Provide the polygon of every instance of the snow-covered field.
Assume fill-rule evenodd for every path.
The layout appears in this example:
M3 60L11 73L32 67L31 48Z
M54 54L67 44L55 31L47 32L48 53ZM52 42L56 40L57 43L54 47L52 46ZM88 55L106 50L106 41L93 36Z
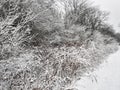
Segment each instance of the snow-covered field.
M101 65L98 70L94 71L91 75L84 77L73 86L78 88L78 90L120 90L120 48L117 52L109 56L109 57L106 62ZM99 5L102 10L106 10L106 11L110 12L109 23L113 24L113 26L115 29L115 30L119 32L119 28L118 25L120 21L119 20L120 13L118 11L119 6L120 8L119 3L120 3L119 0L104 0L106 1L102 0L92 0L90 1L94 1L95 6L96 5Z
M100 66L101 67L90 75L91 76L84 77L79 81L75 84L75 87L79 88L77 89L80 90L120 90L120 48L117 52L109 56L108 60L106 61L108 62L106 62Z

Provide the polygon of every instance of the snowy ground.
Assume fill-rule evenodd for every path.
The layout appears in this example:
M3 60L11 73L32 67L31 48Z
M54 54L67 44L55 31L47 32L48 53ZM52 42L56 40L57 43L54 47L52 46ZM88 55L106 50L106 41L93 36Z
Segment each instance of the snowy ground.
M92 75L88 77L84 77L79 81L75 84L75 87L79 88L77 89L80 90L120 90L120 48L117 52L111 55L110 56L107 61L108 62L106 62L102 65L100 66L99 70L96 70Z
M97 70L93 73L92 74L92 75L88 77L84 77L79 81L75 84L75 87L79 88L77 89L80 90L120 90L120 48L117 52L109 56L108 60L106 61L108 62L106 62L100 66L99 70ZM120 21L119 21L120 16L120 12L118 12L118 8L120 7L120 1L118 0L91 0L89 1L94 1L95 6L96 5L99 5L101 9L106 11L110 12L110 16L108 22L113 25L113 26L115 30L120 32L119 29L118 25ZM97 82L96 80L97 78Z

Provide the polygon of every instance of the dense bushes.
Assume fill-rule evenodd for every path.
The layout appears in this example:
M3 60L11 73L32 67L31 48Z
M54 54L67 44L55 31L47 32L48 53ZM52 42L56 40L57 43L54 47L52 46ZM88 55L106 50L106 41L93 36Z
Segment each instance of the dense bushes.
M7 90L69 90L71 85L77 80L81 78L85 73L92 71L101 64L108 55L117 51L118 47L119 35L114 33L114 31L111 26L105 23L104 21L106 18L106 13L101 11L95 7L91 6L86 2L82 0L59 0L57 1L51 0L0 0L0 89ZM60 4L61 10L57 8Z

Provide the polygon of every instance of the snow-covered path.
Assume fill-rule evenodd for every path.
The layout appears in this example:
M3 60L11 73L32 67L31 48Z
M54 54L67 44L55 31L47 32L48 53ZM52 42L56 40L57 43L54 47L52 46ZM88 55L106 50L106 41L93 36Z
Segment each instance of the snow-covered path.
M108 60L106 61L108 62L106 62L100 66L100 68L94 72L92 74L90 77L84 77L79 81L75 84L75 87L79 88L77 89L80 90L120 90L120 48L117 52L109 56ZM97 79L97 82L96 79L94 77L98 78Z

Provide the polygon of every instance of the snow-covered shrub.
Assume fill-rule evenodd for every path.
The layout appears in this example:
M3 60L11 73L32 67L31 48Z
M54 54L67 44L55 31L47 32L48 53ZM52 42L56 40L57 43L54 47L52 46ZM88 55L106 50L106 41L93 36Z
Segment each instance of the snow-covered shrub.
M58 14L62 12L57 10L60 9L55 5L60 5L53 0L6 0L0 0L0 58L0 89L3 90L77 90L71 87L73 83L78 80L86 73L92 72L96 68L101 64L108 55L117 51L118 47L118 43L113 35L105 33L103 35L102 30L104 28L99 28L100 30L92 28L86 24L82 25L77 23L77 24L73 21L74 23L70 24L68 29L65 27L66 22L64 21L67 19L76 19L72 17L68 17L66 12L62 17ZM82 9L82 13L85 13L84 10L88 4L83 3L79 4L84 6L79 7L78 11ZM59 0L56 2L64 3L71 0ZM76 7L70 12L73 16L77 14L74 11ZM62 9L65 9L63 5ZM81 15L79 11L78 15ZM91 14L95 16L95 13ZM97 21L99 18L97 15ZM77 5L75 2L73 4ZM90 14L87 12L88 16ZM93 16L91 17L96 19ZM87 8L87 10L89 9L91 8Z

